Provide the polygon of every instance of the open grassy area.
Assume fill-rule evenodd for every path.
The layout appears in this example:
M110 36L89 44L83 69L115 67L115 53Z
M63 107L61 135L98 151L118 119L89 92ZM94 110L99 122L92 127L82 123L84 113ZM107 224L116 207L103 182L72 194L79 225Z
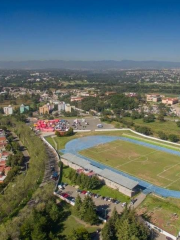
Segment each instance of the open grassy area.
M76 229L81 227L85 227L87 229L89 233L92 233L96 231L98 227L92 227L88 226L81 221L77 221L76 217L75 219L73 215L71 215L64 221L63 226L64 230L63 231L61 234L67 236L71 233L73 229Z
M103 185L102 187L96 190L91 190L91 192L98 194L105 197L108 197L119 200L121 202L129 202L130 200L130 198L125 195L121 193L117 190L107 187L109 186Z
M168 199L162 199L152 195L149 195L138 208L137 211L139 215L143 215L149 221L166 231L176 236L180 229L180 200Z
M137 140L141 141L155 145L171 149L176 151L180 151L180 146L176 146L176 145L169 143L165 143L158 141L153 140L143 137L136 135L138 134L130 133L125 133L121 134L125 137L126 137Z
M13 105L11 106L16 108L20 107L21 104L30 105L31 104L31 100L24 101L21 99L17 99L15 100L16 104L10 104L12 103L10 102L14 100L4 100L3 102L0 102L0 107L5 107L9 105Z
M180 160L179 156L174 155L161 151L121 140L117 140L109 143L97 145L97 146L81 151L80 154L112 167L121 171L126 172L132 175L150 182L156 185L176 190L180 190Z
M145 126L151 128L153 132L157 133L156 134L160 131L162 131L166 133L167 135L172 134L178 134L179 131L180 133L180 128L178 127L177 126L176 122L170 121L161 122L157 120L154 122L146 123L142 120L144 119L136 119L132 121L135 123L135 125L141 126ZM131 121L133 120L131 118L127 117L123 119L125 119L126 120Z
M52 146L55 148L55 145L53 139L52 140L51 136L47 137L46 138L46 139L51 145Z

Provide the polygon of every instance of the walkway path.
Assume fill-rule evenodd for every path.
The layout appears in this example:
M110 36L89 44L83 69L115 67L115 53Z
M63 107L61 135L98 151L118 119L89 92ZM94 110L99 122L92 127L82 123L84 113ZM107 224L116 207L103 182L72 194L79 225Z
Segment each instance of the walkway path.
M145 195L143 192L141 193L136 197L137 201L135 202L133 206L135 207L133 208L136 208L143 202L146 197L146 193Z
M30 157L29 153L23 144L18 137L13 131L12 134L13 138L17 141L20 147L22 153L24 157L25 168L26 166L27 168L27 164L30 158Z
M53 139L57 136L51 136L51 137L53 141L55 146L55 150L59 150L57 148L57 142Z

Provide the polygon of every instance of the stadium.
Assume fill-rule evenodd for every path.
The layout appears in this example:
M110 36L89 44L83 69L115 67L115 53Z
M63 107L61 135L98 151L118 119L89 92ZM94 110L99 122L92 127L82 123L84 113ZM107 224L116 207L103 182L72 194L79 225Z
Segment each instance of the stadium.
M105 135L84 137L72 140L66 144L65 149L60 151L64 153L62 157L69 153L79 158L87 161L87 163L101 170L107 170L111 171L111 178L112 176L112 172L120 177L124 177L122 182L127 182L126 187L130 185L136 187L135 181L138 185L145 193L153 192L164 197L171 197L180 198L180 152L178 147L166 144L162 144L155 141L148 141L143 138L123 134L122 136L107 136ZM102 171L101 174L105 174Z

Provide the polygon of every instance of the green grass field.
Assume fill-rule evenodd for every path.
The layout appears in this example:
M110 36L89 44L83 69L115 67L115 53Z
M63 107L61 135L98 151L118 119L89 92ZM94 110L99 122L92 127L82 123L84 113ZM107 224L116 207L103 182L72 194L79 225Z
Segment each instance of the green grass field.
M177 126L176 122L170 121L161 122L157 120L154 122L146 123L141 119L137 119L133 120L133 121L135 124L136 125L141 126L145 126L151 128L155 134L158 134L159 131L162 131L168 135L171 134L176 134L176 135L180 132L180 128L178 127ZM132 120L130 117L126 117L126 118L123 119L125 120L132 121Z
M136 210L138 214L144 216L148 220L157 226L172 234L176 236L177 235L179 231L180 221L180 201L175 199L162 199L152 195L148 195L146 198L138 208L137 210Z
M170 189L176 190L180 190L180 157L167 153L146 147L128 142L119 140L108 143L99 145L92 148L86 149L80 152L80 154L117 169L147 181L156 185Z

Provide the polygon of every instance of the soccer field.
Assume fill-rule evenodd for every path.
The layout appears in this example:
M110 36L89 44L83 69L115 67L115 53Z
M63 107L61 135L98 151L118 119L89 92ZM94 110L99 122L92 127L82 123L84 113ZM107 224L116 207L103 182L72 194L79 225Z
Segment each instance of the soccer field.
M97 145L94 147L83 150L79 152L82 155L112 167L116 169L127 173L156 185L166 188L176 190L180 190L180 157L175 155L158 150L132 143L121 140L111 142Z

